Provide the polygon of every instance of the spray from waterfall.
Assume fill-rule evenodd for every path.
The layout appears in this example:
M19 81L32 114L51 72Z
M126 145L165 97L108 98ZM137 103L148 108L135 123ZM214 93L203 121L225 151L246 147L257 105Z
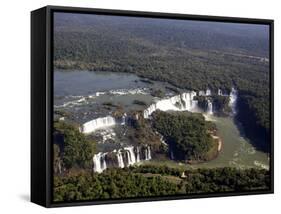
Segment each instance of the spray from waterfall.
M209 89L207 89L205 95L207 96L211 96L211 90Z
M145 149L145 160L150 160L151 158L151 151L150 146L147 146Z
M234 88L232 88L229 96L230 99L229 104L230 108L231 106L232 112L234 115L237 113L236 105L237 103L238 91Z
M137 163L140 162L140 150L138 146L136 148L136 161Z
M103 117L92 120L87 122L82 125L82 132L86 134L89 133L96 131L97 129L101 129L103 128L112 126L116 124L116 119L111 116L105 116L107 117Z
M121 151L122 150L118 150L117 154L118 166L120 168L124 168L125 167L122 154Z
M207 113L211 115L213 115L213 105L210 99L208 99L207 102Z
M173 150L170 150L170 156L171 160L174 160L174 155Z
M127 114L125 113L124 113L121 119L121 123L119 124L124 125L126 124L126 122Z
M96 172L100 173L106 169L107 167L107 166L106 162L105 157L107 153L100 153L102 152L99 153L95 155L94 154L93 161L93 171Z
M125 147L124 150L126 151L128 162L127 166L128 166L132 165L136 163L136 159L134 151L134 147L132 146L130 147Z
M194 91L190 92L188 92L168 98L163 99L158 101L155 103L151 104L148 108L144 110L144 114L143 114L145 119L149 118L149 117L153 112L157 110L166 111L172 110L175 111L193 111L197 108L198 104L198 102L193 98L196 96L196 92Z
M138 146L134 148L133 146L124 147L123 149L119 149L118 151L114 150L112 152L103 153L99 152L99 153L94 155L93 160L93 171L99 173L103 172L103 171L109 167L115 167L122 168L130 166L140 162L143 160L150 160L152 159L151 154L151 146L147 145L141 148ZM111 154L110 156L110 160L108 160L107 156L109 153ZM108 165L107 161L110 161Z
M168 98L163 99L156 102L152 104L147 108L144 110L143 115L145 119L148 119L151 114L155 111L157 110L166 111L183 111L198 112L199 109L198 104L198 100L194 100L194 98L197 94L195 91L190 91L192 92L187 92ZM207 97L207 108L206 110L207 114L212 115L214 114L214 110L212 101L208 97L208 96L212 96L212 93L210 89L205 90L207 91L198 91L198 96L202 96ZM230 100L229 104L232 108L232 109L235 115L236 112L235 106L236 104L237 96L237 92L233 87L230 94ZM223 90L219 89L217 95L220 96L227 96L229 95L223 94Z
M150 146L147 147L148 153L148 160L149 160L153 159L151 157L151 151Z

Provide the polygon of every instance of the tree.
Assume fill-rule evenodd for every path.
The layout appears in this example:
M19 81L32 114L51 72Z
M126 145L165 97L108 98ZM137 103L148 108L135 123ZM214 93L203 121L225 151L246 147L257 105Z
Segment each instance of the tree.
M173 151L176 158L180 160L204 160L205 154L212 148L213 144L213 140L208 131L208 128L211 127L209 123L205 121L204 117L200 114L196 113L182 112L172 112L170 113L157 110L152 115L152 123L154 128L165 137L166 140Z
M91 166L92 158L94 154L95 148L95 143L86 139L86 138L83 133L79 132L79 130L75 127L73 125L67 124L64 122L60 121L54 123L54 131L60 132L64 137L64 141L62 158L64 166L68 169L76 166L84 168L88 168Z

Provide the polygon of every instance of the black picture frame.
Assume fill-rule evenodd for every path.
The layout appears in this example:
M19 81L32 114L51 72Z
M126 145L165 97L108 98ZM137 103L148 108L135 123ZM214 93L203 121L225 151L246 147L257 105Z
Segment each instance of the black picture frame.
M152 201L197 198L219 197L243 195L266 194L274 192L274 75L274 21L267 19L255 19L231 17L207 16L165 13L147 12L116 10L53 6L47 6L31 12L31 201L45 207L55 207L85 205L104 204ZM241 23L262 24L270 25L270 54L269 58L270 62L270 128L271 132L270 141L270 163L271 183L269 191L252 191L240 193L231 192L227 193L201 194L178 196L173 196L126 199L91 201L76 201L69 203L52 203L52 151L53 95L53 14L55 12L94 14L157 18L171 19L194 20L221 22Z

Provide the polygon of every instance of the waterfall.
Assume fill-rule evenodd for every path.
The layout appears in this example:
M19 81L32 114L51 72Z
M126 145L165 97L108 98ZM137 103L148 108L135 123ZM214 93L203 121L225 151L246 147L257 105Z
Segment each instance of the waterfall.
M151 160L151 151L150 146L147 147L148 153L148 155L147 160Z
M236 114L236 105L237 101L238 93L236 89L232 88L232 89L229 96L230 100L229 102L229 106L231 107L233 114Z
M139 147L136 147L136 162L140 162L140 151Z
M116 123L115 118L114 118L111 116L105 116L107 117L98 118L87 122L82 125L82 132L86 134L89 133L96 131L98 129L104 128L115 125Z
M171 160L174 160L174 154L171 148L170 155Z
M96 131L96 130L105 128L116 125L117 123L121 125L125 125L126 123L127 115L128 114L124 113L120 120L116 121L116 120L114 117L110 116L103 117L94 119L94 120L89 121L83 124L81 129L84 134L87 134Z
M197 94L194 90L190 92L186 92L172 97L159 100L152 104L146 109L144 110L143 115L145 119L148 119L151 114L155 111L157 110L166 111L183 111L198 112L198 100L194 100L194 98ZM229 106L231 107L234 114L236 113L235 104L236 106L237 95L237 91L233 87L229 96L230 98ZM209 99L206 101L208 102L207 107L207 113L212 115L214 112L212 101ZM199 91L197 96L212 96L211 90L207 89L206 91ZM221 96L227 96L229 95L223 94L223 90L219 89L218 90L218 95Z
M122 154L120 150L119 149L117 153L118 167L123 168L125 167Z
M207 96L211 96L211 90L209 89L207 89L205 95Z
M134 151L134 147L132 146L130 147L125 147L124 150L126 151L128 162L128 166L132 165L136 163L136 159Z
M205 91L199 91L198 96L206 96L205 93Z
M196 92L194 91L190 92L188 92L168 98L163 99L156 102L152 104L146 109L144 111L144 118L147 119L153 112L157 110L166 111L172 110L175 111L191 111L197 108L197 106L198 102L193 98L196 96Z
M164 138L161 134L157 133L160 137L160 142L166 146L168 146L168 145L164 140Z
M145 160L147 160L148 154L147 149L145 149Z
M195 95L196 97L196 92L192 91L193 92L185 93L181 94L181 101L183 101L184 107L182 110L186 110L191 111L195 108L197 107L197 102L198 101L194 100Z
M211 115L213 114L213 104L212 103L209 99L207 100L208 104L207 109L207 113Z
M96 172L100 173L106 169L107 167L105 157L107 153L100 153L102 152L99 153L94 155L93 160L93 171Z
M151 158L151 153L150 146L147 146L145 149L145 160L150 160Z
M191 113L193 111L197 111L198 107L198 100L193 100L192 102L191 109Z
M119 124L124 125L126 124L126 122L127 114L125 113L124 113L121 119L121 123Z
M115 167L122 168L130 166L140 162L143 160L150 160L152 159L151 154L151 149L149 145L147 145L142 147L142 148L138 146L134 148L133 146L129 146L122 149L117 150L119 151L113 150L114 151L104 153L100 152L99 153L94 155L93 158L93 171L99 173L103 172L105 170L109 167ZM141 153L142 150L145 153ZM106 156L110 154L110 156ZM111 161L114 160L113 162ZM108 165L107 163L108 160Z
M107 167L106 160L105 158L106 154L106 153L104 153L101 158L101 168L103 172Z

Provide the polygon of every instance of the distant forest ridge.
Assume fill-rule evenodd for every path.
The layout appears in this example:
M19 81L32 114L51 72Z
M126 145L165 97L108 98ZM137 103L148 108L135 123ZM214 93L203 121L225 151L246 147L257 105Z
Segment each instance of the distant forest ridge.
M179 20L155 18L133 17L105 15L82 14L64 13L55 13L54 18L54 28L55 32L82 33L90 33L94 36L102 36L109 39L117 39L121 42L127 39L134 40L144 46L151 45L156 46L172 46L175 48L189 48L210 51L218 50L233 53L242 53L255 56L268 58L269 54L269 25L253 24L231 23L204 21Z

